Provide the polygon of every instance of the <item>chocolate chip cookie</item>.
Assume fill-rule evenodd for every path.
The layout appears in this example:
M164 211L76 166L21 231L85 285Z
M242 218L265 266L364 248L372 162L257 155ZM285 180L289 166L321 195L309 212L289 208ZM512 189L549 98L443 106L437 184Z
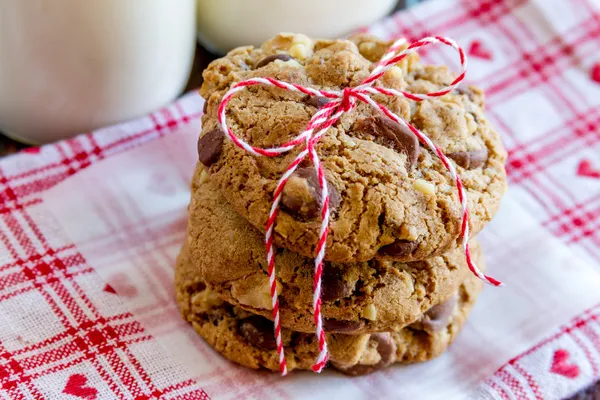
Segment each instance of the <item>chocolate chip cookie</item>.
M316 147L332 194L330 231L325 259L336 262L366 261L375 258L403 261L422 260L457 248L460 233L461 209L455 184L437 156L419 142L411 132L388 119L370 106L362 103L343 117L321 138ZM199 159L222 194L235 210L257 228L264 231L277 182L303 146L278 157L257 157L235 146L218 127L217 109L225 92L236 82L255 77L269 77L314 88L339 90L362 83L390 44L365 35L356 36L348 40L314 40L300 34L279 34L258 48L242 47L213 62L204 72L204 82L200 92L208 103L198 144ZM392 98L377 94L372 97L429 136L451 160L463 181L467 196L471 219L471 233L476 234L495 214L506 187L505 163L506 152L498 135L484 115L483 94L479 88L471 87L456 90L445 96L417 102L403 98ZM254 146L267 148L283 144L303 131L312 116L328 99L311 97L269 86L252 86L236 94L226 109L229 126L238 136ZM304 161L285 187L275 228L276 245L314 258L319 230L319 200L321 195L310 162ZM420 64L414 53L389 70L374 84L415 93L432 92L450 84L455 76L447 67Z
M482 285L475 277L469 277L450 300L443 304L435 306L425 313L418 322L393 332L357 335L327 334L327 342L329 346L331 366L351 376L368 374L395 363L406 363L424 361L440 355L457 335L473 305ZM175 284L177 299L182 315L205 341L227 359L250 368L262 368L278 372L279 366L272 322L265 318L248 312L221 300L217 294L206 286L189 256L185 245L177 260ZM285 348L288 370L301 369L309 370L319 351L314 334L296 332L283 328L282 337Z
M322 277L322 309L326 331L357 334L384 331L413 322L429 308L449 298L470 274L462 250L454 250L444 255L410 263L379 259L343 264L326 262ZM272 306L269 288L264 240L261 233L257 231L228 204L204 171L193 176L191 202L189 208L188 239L194 265L202 273L207 284L226 301L253 313L272 319ZM285 249L278 249L276 260L276 268L282 325L295 331L314 332L312 312L313 278L314 261ZM473 240L473 255L482 268L483 258L477 244Z

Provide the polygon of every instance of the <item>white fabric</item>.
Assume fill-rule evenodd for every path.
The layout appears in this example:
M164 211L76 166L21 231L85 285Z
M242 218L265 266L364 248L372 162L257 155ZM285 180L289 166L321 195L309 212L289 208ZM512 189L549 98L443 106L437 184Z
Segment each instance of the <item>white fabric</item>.
M196 160L195 148L198 126L188 125L177 133L98 163L48 191L44 196L44 203L55 215L90 264L121 296L132 312L177 360L189 370L211 397L218 398L318 398L381 398L410 399L419 398L425 391L430 399L455 399L467 397L502 365L548 336L558 327L588 308L600 302L600 274L540 227L519 203L526 194L518 189L509 190L495 219L480 236L485 250L489 273L507 284L504 288L486 287L462 333L447 353L432 362L409 366L396 366L370 376L352 379L330 371L319 377L310 373L296 373L282 380L275 374L259 373L239 368L217 356L180 318L172 294L172 276L173 262L184 235L189 182Z

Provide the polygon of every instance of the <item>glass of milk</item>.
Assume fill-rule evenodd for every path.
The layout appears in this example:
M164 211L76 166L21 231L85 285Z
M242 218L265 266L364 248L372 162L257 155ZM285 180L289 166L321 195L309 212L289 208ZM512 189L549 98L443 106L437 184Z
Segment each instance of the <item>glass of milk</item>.
M198 0L198 36L201 43L217 53L224 53L235 47L245 45L258 45L279 32L303 33L309 36L321 38L334 38L347 34L360 27L367 25L388 14L397 4L398 0L202 0Z
M0 131L26 142L39 143L52 141L142 115L168 103L179 95L187 82L193 60L196 32L196 0L0 0Z

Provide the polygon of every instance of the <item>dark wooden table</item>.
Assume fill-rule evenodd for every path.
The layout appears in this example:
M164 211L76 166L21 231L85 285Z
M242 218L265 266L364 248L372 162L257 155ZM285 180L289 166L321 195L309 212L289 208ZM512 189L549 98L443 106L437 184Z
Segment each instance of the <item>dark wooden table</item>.
M204 69L217 55L209 52L200 46L197 46L197 49L192 72L185 91L194 90L200 87L202 80L202 72ZM0 157L17 152L27 146L17 142L5 136L0 133ZM569 400L600 400L600 380L594 385L593 385L586 390L584 390L568 399Z

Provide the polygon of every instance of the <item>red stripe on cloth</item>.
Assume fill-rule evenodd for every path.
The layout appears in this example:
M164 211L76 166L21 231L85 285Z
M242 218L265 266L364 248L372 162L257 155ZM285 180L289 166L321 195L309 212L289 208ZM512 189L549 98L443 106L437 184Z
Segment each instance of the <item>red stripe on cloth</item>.
M485 384L489 385L490 389L494 390L495 392L501 399L506 400L512 400L510 396L511 394L512 396L512 388L510 392L504 388L502 387L492 380L489 381Z
M523 398L527 398L527 393L525 389L519 380L508 371L506 370L501 370L496 376L504 382L510 389L513 396L515 395Z
M598 364L591 348L582 340L578 337L577 333L581 333L584 336L585 329L580 329L572 332L570 336L581 349L582 349L586 359L589 363L591 365L592 369L593 376L597 376L599 373ZM586 324L585 328L590 329ZM592 347L593 349L593 342Z
M511 364L515 370L521 374L521 375L526 381L535 396L536 399L540 400L544 400L544 399L539 386L532 375L522 367L520 366L518 362L511 363Z

